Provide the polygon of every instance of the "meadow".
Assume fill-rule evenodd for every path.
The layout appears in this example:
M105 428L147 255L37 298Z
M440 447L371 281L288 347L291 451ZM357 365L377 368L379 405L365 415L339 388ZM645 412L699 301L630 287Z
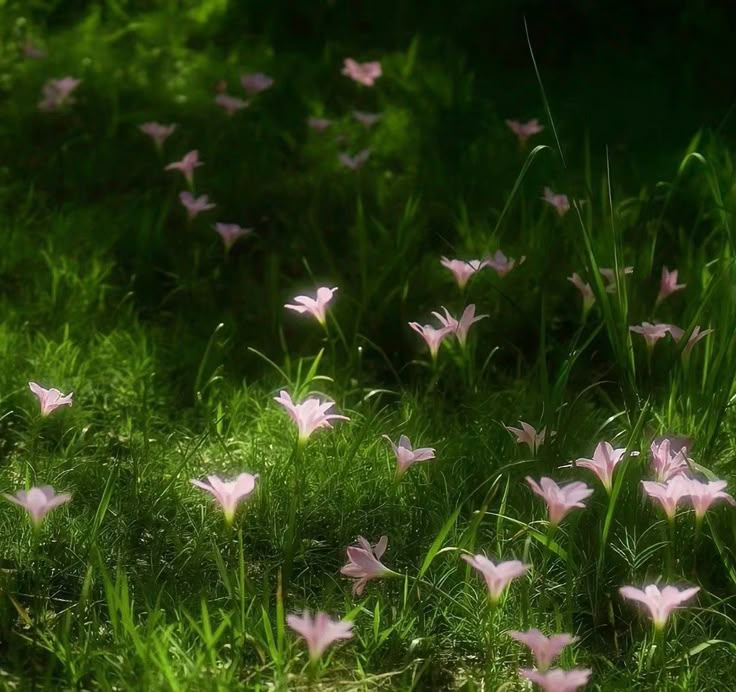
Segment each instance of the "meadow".
M0 689L143 690L721 690L736 688L736 507L733 499L736 377L736 178L727 119L708 127L705 107L674 116L670 135L660 136L665 87L630 86L651 107L647 132L606 131L611 122L634 123L633 103L621 98L612 114L601 96L599 114L580 112L586 85L549 68L549 49L534 53L538 24L519 21L511 38L526 61L512 70L479 65L436 33L358 30L323 39L319 27L349 25L345 3L321 2L295 17L287 4L210 2L90 3L5 3L0 30L0 504ZM570 80L581 101L555 99ZM428 2L426 15L440 23L440 3Z

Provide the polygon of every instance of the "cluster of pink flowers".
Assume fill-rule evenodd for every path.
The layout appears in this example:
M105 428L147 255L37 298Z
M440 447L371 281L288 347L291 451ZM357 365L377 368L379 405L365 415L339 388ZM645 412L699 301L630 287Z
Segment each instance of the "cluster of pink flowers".
M517 264L517 260L508 257L499 249L494 254L481 259L468 260L441 258L440 263L452 273L459 288L463 291L471 277L486 267L493 269L501 277L506 276ZM527 257L523 256L518 260L518 264L523 263Z

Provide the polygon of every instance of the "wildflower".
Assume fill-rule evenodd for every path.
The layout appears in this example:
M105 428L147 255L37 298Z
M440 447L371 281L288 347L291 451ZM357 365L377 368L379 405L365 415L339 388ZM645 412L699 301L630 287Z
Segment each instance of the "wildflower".
M370 149L365 149L352 156L345 152L338 154L338 160L343 166L351 170L357 170L361 168L369 158L371 153Z
M630 586L620 587L619 592L624 598L642 603L648 610L656 629L663 629L672 611L679 608L681 604L690 599L699 591L699 587L692 587L681 590L673 586L665 586L661 591L657 585L648 585L643 590Z
M52 486L33 487L28 490L19 490L14 495L2 494L7 500L25 509L28 513L34 528L38 528L49 511L71 500L71 495L67 493L56 494Z
M215 231L219 234L223 241L226 251L229 251L234 244L240 238L248 236L253 232L251 228L241 228L238 224L230 223L225 223L217 222L214 227Z
M470 277L480 270L485 266L484 260L469 260L467 261L456 259L451 260L443 256L440 261L442 265L451 271L457 283L458 287L463 291Z
M347 550L348 564L341 568L341 574L356 579L352 590L354 595L361 596L368 581L396 574L379 561L386 550L388 540L387 536L382 536L377 544L373 546L361 535L357 539L357 545L348 547Z
M318 610L313 617L306 609L302 615L292 614L287 615L287 623L289 627L303 637L306 642L312 661L316 661L330 645L339 640L352 638L352 632L353 622L345 620L333 620L325 613Z
M225 93L218 93L215 97L215 103L226 111L227 115L231 116L238 111L247 108L250 104L246 101L232 96Z
M656 476L656 481L660 483L665 483L674 477L686 474L689 469L688 463L688 459L686 455L687 447L683 447L673 454L671 439L665 438L659 442L653 441L650 447L651 457L651 464Z
M574 692L588 683L589 679L592 674L592 670L580 668L565 670L557 668L542 672L537 670L521 669L521 674L532 682L537 684L545 692Z
M606 442L599 442L596 447L592 459L586 458L580 458L576 460L575 465L593 471L599 478L607 492L610 493L612 486L612 478L615 467L622 459L626 451L623 447L614 449L610 443Z
M544 187L544 193L541 199L555 208L559 216L561 217L568 212L570 208L570 204L567 195L555 193L548 187Z
M27 39L24 43L21 50L24 57L31 60L40 60L47 57L47 52L35 45L31 39Z
M326 317L326 310L327 306L333 298L334 294L338 289L338 287L329 288L325 287L321 287L317 289L315 298L304 295L297 296L293 298L294 304L284 304L286 308L302 314L307 313L312 314L323 327L325 325Z
M342 74L365 86L370 87L374 85L375 80L382 76L382 69L379 61L361 63L357 62L351 58L345 58Z
M615 270L612 268L599 268L600 273L606 282L606 286L605 289L607 293L615 293L617 288L617 279ZM634 270L633 266L625 266L619 272L621 276L632 275Z
M315 397L311 397L298 404L294 403L287 391L283 390L273 399L285 408L287 412L297 426L299 443L304 444L315 430L322 428L332 428L330 420L350 420L348 417L326 412L335 405L332 401L321 401Z
M179 199L182 205L186 208L189 219L194 219L199 213L216 208L215 204L210 202L208 196L205 194L195 198L189 191L182 191L179 195Z
M382 116L381 114L366 112L365 111L353 110L352 113L353 118L362 125L367 128L371 127L381 120Z
M518 137L520 144L525 144L529 137L544 131L544 126L539 123L538 119L535 118L523 123L519 121L506 119L506 124L513 133Z
M175 124L164 125L157 122L147 122L139 126L140 131L149 136L154 142L157 149L161 150L162 147L165 141L176 129L177 125Z
M733 497L724 491L727 485L727 481L720 480L704 482L696 479L687 479L686 482L688 491L687 495L695 511L696 518L696 522L701 523L706 512L715 501L724 500L732 505L736 505L736 502Z
M514 579L523 576L528 570L530 566L516 560L495 563L482 554L472 555L464 554L460 557L472 567L481 573L486 583L489 593L489 597L493 605L497 604L509 583Z
M41 416L48 416L56 409L63 406L72 406L73 391L67 395L63 395L58 389L54 388L46 389L34 382L28 382L29 390L39 399L41 410Z
M464 349L467 339L469 329L475 323L489 316L483 315L475 316L475 304L470 304L464 310L459 320L455 319L444 306L440 309L444 310L444 315L437 312L432 313L437 319L443 327L451 330L456 336L462 348Z
M198 150L192 150L187 153L180 161L172 162L165 167L165 170L178 170L183 174L190 188L193 184L193 176L195 168L204 165L199 159Z
M507 258L505 254L500 250L497 250L494 255L483 260L483 266L487 266L495 270L499 276L503 278L507 274L516 266L516 260L512 258ZM519 264L523 263L527 257L523 256L519 259Z
M420 448L414 449L408 437L402 434L399 439L398 444L394 444L386 434L382 436L389 441L396 457L397 465L397 476L400 477L407 471L409 467L415 463L427 461L431 460L435 458L435 448Z
M416 322L409 322L409 327L421 335L429 347L432 360L436 361L440 345L446 337L453 333L453 329L448 327L436 328L431 325L421 325Z
M674 339L677 332L678 328L673 325L662 323L655 323L643 322L642 324L629 327L629 331L642 335L646 342L648 348L653 348L657 341L667 335L667 333L671 333Z
M323 132L327 129L332 125L332 121L327 119L315 117L311 117L307 119L307 123L310 128L318 132Z
M688 479L681 475L677 475L664 483L648 481L642 481L642 485L647 495L660 503L669 521L673 520L677 510L677 506L681 499L689 495L690 489L688 483Z
M248 499L254 491L258 476L247 473L241 473L233 481L226 481L215 475L209 475L206 482L195 479L190 480L192 484L212 494L223 509L227 525L232 524L236 511L240 503Z
M507 635L526 646L531 652L534 657L537 666L540 671L547 670L552 663L568 645L576 641L576 637L566 633L553 635L547 638L539 629L533 628L525 632L513 631L506 632Z
M713 329L708 329L701 331L700 326L695 326L683 350L683 356L687 356L691 351L695 344L706 336L714 331ZM679 336L676 332L671 331L673 338L679 342L684 335L684 331L680 329L679 332Z
M65 77L60 79L52 79L46 82L42 88L42 98L38 105L39 110L47 112L59 110L66 105L74 103L72 94L77 88L82 80L71 77Z
M584 282L580 276L574 272L571 276L566 278L579 290L583 299L583 309L584 313L587 313L595 302L595 297L592 289L589 283Z
M655 304L657 305L673 293L686 288L686 284L677 284L678 276L678 270L674 270L670 272L665 265L662 269L660 284L660 289Z
M539 447L544 443L546 435L546 427L543 427L538 433L532 425L520 420L521 429L504 425L505 429L515 435L518 444L526 444L529 448L532 454L535 455Z
M574 482L561 486L551 479L543 476L538 483L530 477L525 478L534 492L543 498L547 504L549 515L549 522L555 528L572 508L585 508L583 501L595 492L583 482Z
M246 74L241 75L240 81L243 88L249 95L254 95L268 89L273 85L274 81L270 76L259 72L260 73Z

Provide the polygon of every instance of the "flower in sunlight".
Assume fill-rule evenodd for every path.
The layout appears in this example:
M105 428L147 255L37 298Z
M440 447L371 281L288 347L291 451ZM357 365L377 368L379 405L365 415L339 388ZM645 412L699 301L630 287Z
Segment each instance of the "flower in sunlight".
M355 579L352 590L353 595L361 596L368 581L397 574L380 562L388 543L388 537L383 535L374 547L363 536L358 536L356 545L347 548L348 563L340 569L342 575Z
M200 213L212 209L216 207L215 203L211 203L207 195L205 194L195 198L189 191L181 191L178 198L187 211L188 216L190 220L195 218Z
M565 633L553 635L549 637L545 636L540 630L533 628L525 632L515 631L506 631L507 635L526 646L531 652L535 660L538 669L541 671L547 670L552 663L568 645L576 641L576 637Z
M380 62L376 61L370 62L360 63L351 58L345 58L343 65L342 74L363 85L368 87L372 87L377 79L382 76L382 70Z
M657 341L666 336L669 332L676 340L678 328L673 325L665 323L654 323L644 322L640 325L629 326L631 332L639 334L643 336L649 349L653 348Z
M616 466L622 459L626 450L623 448L615 448L609 443L604 441L598 443L594 451L593 458L580 458L575 461L576 466L588 469L592 471L597 475L607 492L611 493L613 472Z
M408 437L402 434L399 439L398 444L396 444L386 435L382 435L390 444L393 450L397 463L397 477L401 477L414 463L423 462L435 459L435 448L418 448L414 449Z
M283 390L273 399L285 409L297 426L299 443L304 445L314 431L321 428L332 428L331 420L350 420L347 416L327 412L336 404L331 401L321 401L315 397L311 397L298 404L293 402L287 391Z
M64 77L64 78L48 80L42 87L42 98L38 105L39 110L47 112L59 110L66 106L74 103L73 92L77 89L82 80L71 77Z
M482 266L486 266L492 268L497 274L501 278L505 277L517 264L517 261L513 258L508 258L499 248L494 255L486 258L482 262ZM518 264L521 265L527 257L523 256L519 259Z
M526 444L531 451L532 455L536 455L537 451L545 441L546 433L546 427L543 427L538 433L532 425L523 421L520 421L521 428L504 425L505 429L516 436L516 440L518 444Z
M212 494L222 508L227 525L231 525L238 507L240 503L248 499L254 492L258 476L247 473L241 473L233 481L226 481L215 475L209 475L206 482L195 479L190 480L192 484Z
M380 121L383 115L377 113L373 113L357 110L353 110L351 113L355 120L366 128L370 128Z
M570 210L570 203L568 198L565 194L554 193L551 188L545 187L543 193L542 200L554 207L560 217L564 216Z
M161 150L165 141L170 137L177 128L177 124L170 124L166 125L156 122L147 122L139 125L139 130L151 138L158 150Z
M688 496L690 491L687 477L680 475L676 475L664 483L648 481L642 481L642 485L645 492L649 497L660 503L669 521L674 519L677 509L678 504L683 498Z
M263 73L257 72L259 73L245 74L241 75L240 79L241 85L248 95L254 95L271 88L274 83L274 79Z
M49 511L57 507L70 501L72 496L68 493L56 493L52 486L33 487L28 490L18 490L15 495L3 494L5 499L21 507L27 511L34 527L38 528Z
M310 657L314 661L318 659L330 645L337 641L352 638L352 632L353 622L346 620L332 620L328 614L318 611L313 617L309 611L305 610L302 615L290 614L286 617L288 626L302 637L306 642Z
M326 310L329 303L331 302L338 287L329 288L327 287L321 287L317 289L315 298L304 295L300 295L293 298L294 304L285 304L285 308L302 314L308 313L315 317L320 324L324 326L326 322Z
M555 668L544 672L537 670L521 669L520 673L529 680L538 685L545 692L574 692L587 684L592 674L592 670L580 668L565 670L559 668Z
M56 409L63 406L73 406L73 391L64 396L59 389L54 388L46 389L34 382L29 382L28 385L32 393L38 398L40 405L40 411L42 416L48 416Z
M538 119L534 118L526 122L522 122L515 120L507 119L505 122L509 128L518 138L520 143L523 144L532 136L541 132L544 130L544 126L539 123Z
M688 491L687 495L694 509L697 522L702 522L705 514L712 504L720 500L723 500L732 505L736 505L736 502L732 496L724 491L727 486L727 481L719 480L705 482L695 479L686 479L687 487Z
M421 325L416 322L409 322L409 327L422 336L430 350L432 360L436 361L438 354L439 348L443 340L455 331L448 327L436 328L431 325Z
M471 260L449 259L443 256L440 261L444 267L451 271L456 281L459 288L463 290L471 276L481 270L485 265L483 260Z
M437 312L432 313L442 326L452 330L456 336L462 348L466 345L468 333L471 326L475 323L489 316L490 315L475 315L475 305L471 304L466 306L459 320L455 319L443 305L441 309L444 311L444 315Z
M217 222L214 227L215 231L219 234L223 242L226 251L229 251L237 240L252 234L253 230L250 228L243 228L237 224L231 223L225 223Z
M594 493L593 489L589 488L585 483L576 481L560 486L554 481L547 477L542 477L538 482L527 475L526 479L534 493L542 497L547 505L549 514L549 522L555 528L567 514L574 508L585 508L584 500Z
M651 464L657 482L664 483L676 476L680 476L686 474L689 470L687 452L687 447L683 446L675 453L672 448L672 440L666 437L659 441L653 441L650 447L651 457Z
M353 170L359 170L367 161L370 157L371 152L369 149L365 149L352 156L346 152L338 153L338 161L346 168Z
M619 592L624 598L641 603L647 609L656 629L663 629L671 613L699 592L699 587L692 587L681 590L673 586L666 586L661 590L656 584L646 586L643 590L630 586L620 587Z
M165 170L177 170L183 174L190 188L193 184L194 169L204 164L199 159L198 150L191 150L181 160L170 163L165 168Z
M607 293L616 293L618 283L616 275L615 269L611 268L606 268L600 267L599 271L606 283L605 289ZM619 274L621 278L633 274L634 269L633 266L626 266L619 270Z
M583 301L583 310L587 315L587 313L595 302L595 297L592 289L589 283L583 281L579 274L574 273L566 279L571 282L578 290L581 294Z
M665 265L662 269L660 284L660 288L655 305L657 305L667 298L670 295L687 287L686 284L678 284L678 270L669 271Z
M248 101L235 97L225 93L220 93L215 96L215 103L224 109L228 116L232 116L236 112L246 108L250 105Z
M496 605L511 581L526 574L530 566L516 560L495 563L482 554L471 555L464 554L460 556L472 567L482 574L487 586L491 603Z
M307 120L307 125L313 130L320 133L325 131L332 125L332 121L328 119L316 117L309 117Z

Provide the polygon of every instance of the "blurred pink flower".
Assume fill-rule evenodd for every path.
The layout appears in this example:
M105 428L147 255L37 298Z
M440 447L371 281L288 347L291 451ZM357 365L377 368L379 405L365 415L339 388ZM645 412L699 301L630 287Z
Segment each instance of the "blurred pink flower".
M665 265L662 269L660 288L655 305L657 305L673 293L686 288L686 284L677 284L678 276L678 270L674 270L670 272Z
M365 538L358 536L356 545L347 548L347 555L349 562L341 568L341 574L356 579L352 590L354 595L361 596L368 581L396 574L379 561L386 550L388 540L387 536L382 536L377 544L373 548Z
M688 493L687 494L695 512L697 522L701 522L705 514L713 503L719 500L724 500L732 505L736 505L736 502L733 497L724 491L727 486L727 481L720 480L704 482L696 479L686 479Z
M444 306L440 307L444 311L444 315L437 312L432 313L442 326L451 330L456 336L462 348L464 348L466 344L469 329L475 323L489 316L485 315L475 316L475 304L470 304L464 310L459 320L455 319Z
M528 570L530 566L516 560L495 563L482 554L471 555L464 554L460 556L472 567L482 574L487 586L491 603L497 604L509 583L514 579L523 576Z
M240 503L248 499L254 491L258 476L247 473L241 473L233 481L226 481L215 475L209 475L207 483L196 479L191 480L192 484L212 494L220 505L223 510L227 525L232 524L237 509Z
M241 228L238 224L230 223L225 223L217 222L214 227L215 231L221 236L226 251L229 251L237 240L241 238L249 235L253 232L251 228Z
M642 481L642 485L644 490L647 495L660 503L669 521L673 520L677 510L677 506L681 499L688 496L689 490L688 479L682 475L678 475L673 477L665 483L654 482L650 481Z
M193 184L194 169L203 165L199 158L198 150L192 150L187 153L180 161L172 162L165 167L165 170L176 170L181 172L184 176L190 188Z
M544 187L544 193L541 199L555 208L559 216L563 216L570 210L570 204L567 196L563 194L554 193L550 187Z
M533 628L525 632L515 631L506 631L507 635L526 646L531 652L534 657L537 666L540 671L545 671L567 646L576 641L576 637L565 633L561 634L557 634L547 637L538 629Z
M205 194L195 198L189 191L182 191L179 195L179 199L182 205L186 208L189 218L192 219L196 217L199 213L216 208L215 204L210 202L208 196Z
M414 463L423 462L435 459L435 448L420 448L414 449L408 437L402 434L399 439L398 444L394 444L392 440L386 435L382 435L390 443L397 461L397 477L401 477Z
M546 435L546 427L543 427L539 432L530 424L520 420L521 429L504 425L505 429L515 435L518 444L526 444L531 451L532 455L536 455L538 448L544 443Z
M579 290L583 299L583 309L584 313L587 313L595 302L595 297L592 289L589 283L584 282L580 276L576 273L574 273L569 277L566 278Z
M452 329L448 327L436 328L431 325L421 325L416 322L409 322L409 327L422 336L430 350L432 361L436 360L440 346L443 340L453 333Z
M471 260L449 259L443 256L440 261L442 265L452 272L458 286L461 290L465 287L470 277L474 274L482 269L485 265L484 260Z
M147 122L139 126L140 131L149 136L153 141L157 149L161 149L166 139L173 134L176 129L177 125L175 124L164 125L157 122Z
M67 395L63 395L60 390L54 388L46 389L34 382L28 382L29 390L38 398L40 404L42 416L48 416L56 409L63 406L72 406L73 391Z
M678 609L681 604L690 599L700 591L699 587L692 587L681 590L673 586L665 586L661 591L657 585L647 585L643 590L630 586L620 587L619 592L623 597L643 604L649 612L654 624L657 629L663 629L673 610Z
M215 97L215 103L226 111L227 115L231 116L238 111L246 108L250 105L248 101L223 93L218 93Z
M580 668L565 670L555 668L545 672L541 672L537 670L521 669L520 672L523 676L539 686L545 692L574 692L587 684L592 674L592 670Z
M327 412L336 404L331 401L321 401L315 397L311 397L298 404L293 402L290 395L283 389L274 400L285 409L297 426L299 443L304 444L317 429L326 428L332 428L331 420L350 420L348 417Z
M289 627L303 637L306 642L311 660L317 660L330 645L337 641L352 638L352 632L353 622L345 620L332 620L326 613L319 611L315 613L314 618L306 609L302 615L292 614L287 615L287 623Z
M576 460L575 466L585 468L592 471L597 475L607 492L610 493L612 486L612 478L615 467L622 459L626 450L623 448L615 448L609 443L604 441L598 443L594 451L593 458L580 458Z
M687 447L682 447L675 453L672 452L671 446L672 444L670 438L665 438L659 442L653 441L650 448L651 454L651 464L655 473L656 481L660 483L664 483L676 476L680 476L685 474L689 471L688 460L686 455Z
M318 132L323 132L329 128L332 124L332 121L324 118L315 117L311 117L307 119L307 123L310 128Z
M338 289L338 287L329 288L325 287L321 287L317 289L315 298L304 295L297 296L293 298L294 304L285 304L285 308L302 314L308 313L315 317L320 324L324 326L326 319L326 309L328 304L332 301L334 294Z
M382 76L382 69L379 61L361 63L357 62L351 58L345 58L342 74L365 86L370 87L374 85L375 80Z
M642 335L646 342L648 348L653 348L657 341L666 336L669 332L676 340L678 328L673 325L665 323L655 323L643 322L642 324L629 327L629 331Z
M497 272L498 276L503 277L511 271L517 263L516 260L512 258L508 258L499 248L493 256L485 258L482 263L482 266L486 266L492 268ZM519 265L525 261L526 257L522 256L518 262Z
M273 78L263 73L241 74L240 81L243 88L249 95L254 95L271 88L274 82Z
M353 110L352 115L355 120L366 128L370 128L380 121L383 115L377 113L373 113L357 110Z
M28 513L31 521L34 527L38 528L48 512L53 509L71 500L71 495L67 493L56 494L52 486L33 487L28 490L19 490L14 495L2 494L7 500L25 509Z
M71 77L65 77L60 79L52 79L47 81L42 88L42 98L38 105L39 110L47 112L58 110L65 106L74 103L72 94L77 88L82 80Z
M555 528L572 508L585 508L584 500L595 492L583 482L573 482L560 486L550 478L542 477L538 483L527 475L526 480L534 492L543 498L547 505L549 514L549 522Z
M701 331L700 326L695 326L683 350L683 356L687 356L691 351L695 344L706 336L714 331L713 329L708 329ZM674 327L675 330L679 330L679 332L671 330L671 333L674 339L679 342L684 335L684 330Z
M27 39L24 43L21 49L23 55L26 59L37 60L43 59L47 57L47 52L35 45L31 39Z
M506 124L510 129L518 138L520 143L523 144L528 140L528 138L543 131L545 127L539 123L538 119L535 118L523 123L517 120L505 120Z
M615 293L617 289L618 284L615 269L611 268L599 268L599 271L606 283L605 289L607 293ZM626 266L619 270L619 275L621 278L633 274L634 268L633 266Z
M352 156L345 152L338 154L338 160L343 166L351 170L358 170L365 164L370 157L371 153L370 149L365 149Z

